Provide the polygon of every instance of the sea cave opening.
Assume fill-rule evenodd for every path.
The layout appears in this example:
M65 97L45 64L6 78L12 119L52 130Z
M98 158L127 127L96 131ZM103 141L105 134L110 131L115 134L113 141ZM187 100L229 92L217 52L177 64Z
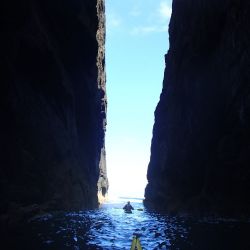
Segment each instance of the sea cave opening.
M107 87L108 106L107 121L106 143L107 159L107 167L109 183L109 190L108 195L109 199L114 199L118 197L129 197L144 198L144 190L147 183L147 168L150 158L150 148L154 118L154 111L159 100L161 91L164 71L164 56L169 48L168 39L168 26L171 14L172 0L143 1L139 0L117 1L105 0L106 18L106 59Z

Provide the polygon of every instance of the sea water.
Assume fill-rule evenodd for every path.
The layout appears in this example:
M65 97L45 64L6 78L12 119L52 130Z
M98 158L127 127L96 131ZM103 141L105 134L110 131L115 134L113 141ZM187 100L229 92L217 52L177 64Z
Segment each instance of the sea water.
M239 220L216 218L210 218L196 219L189 217L173 216L166 214L161 214L153 211L149 211L143 207L142 199L129 199L134 208L132 215L125 213L122 208L126 203L127 199L107 203L102 205L99 209L66 213L60 212L34 217L28 223L25 230L19 236L18 244L20 249L68 250L101 249L130 249L133 236L135 235L139 236L142 247L149 250L157 249L204 250L221 250L225 249L246 250L250 249L250 220Z

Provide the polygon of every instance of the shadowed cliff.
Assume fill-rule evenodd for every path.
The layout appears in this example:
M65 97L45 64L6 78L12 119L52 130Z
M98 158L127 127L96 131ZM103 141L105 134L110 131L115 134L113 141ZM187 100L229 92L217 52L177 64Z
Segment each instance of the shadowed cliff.
M1 138L0 142L1 152L0 160L1 168L0 180L1 196L1 203L0 207L1 221L6 221L21 214L30 215L50 210L66 209L70 210L98 206L97 191L107 191L108 185L106 173L104 139L106 120L106 104L104 59L105 23L104 2L100 0L95 1L91 0L83 1L78 0L68 1L64 0L56 1L43 0L29 1L20 1L12 0L1 7L1 72Z
M170 42L170 48L166 56L166 66L161 97L155 112L155 120L151 150L151 156L147 175L149 183L145 191L145 204L149 206L160 206L168 211L179 212L189 212L197 214L216 213L228 215L250 214L250 164L250 49L249 45L250 37L250 1L227 0L223 1L187 0L174 0L172 15L169 28Z

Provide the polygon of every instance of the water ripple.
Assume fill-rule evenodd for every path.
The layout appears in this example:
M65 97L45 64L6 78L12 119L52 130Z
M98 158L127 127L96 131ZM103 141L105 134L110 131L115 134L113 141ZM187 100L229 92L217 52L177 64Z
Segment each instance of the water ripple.
M136 235L140 237L141 244L145 250L167 249L171 250L174 249L186 250L197 249L207 250L212 249L250 249L250 246L244 234L250 231L250 225L249 221L243 222L233 220L213 219L208 218L197 221L187 218L159 214L155 212L145 210L140 202L132 204L136 208L132 214L125 214L122 208L123 204L108 204L97 210L93 210L70 213L64 213L48 214L40 217L36 217L29 221L29 228L32 229L32 240L35 241L36 249L61 250L67 249L78 250L91 249L96 250L100 249L105 250L109 250L130 249L133 236ZM244 247L239 247L239 243Z

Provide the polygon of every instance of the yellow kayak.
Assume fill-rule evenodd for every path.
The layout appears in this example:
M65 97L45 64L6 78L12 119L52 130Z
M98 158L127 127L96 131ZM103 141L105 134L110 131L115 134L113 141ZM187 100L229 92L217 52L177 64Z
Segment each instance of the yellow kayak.
M132 242L131 249L129 250L142 250L142 249L139 238L135 236L134 235Z

